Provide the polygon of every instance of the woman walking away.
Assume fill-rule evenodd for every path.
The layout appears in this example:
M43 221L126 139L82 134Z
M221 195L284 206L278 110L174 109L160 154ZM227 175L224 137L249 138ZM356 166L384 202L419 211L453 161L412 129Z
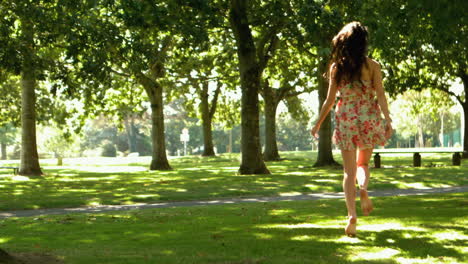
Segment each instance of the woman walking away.
M343 27L339 33L332 39L332 54L328 73L329 85L327 97L321 109L317 123L311 130L311 134L316 137L322 123L333 106L338 95L339 99L336 108L336 125L333 139L341 151L343 160L344 172L343 186L348 214L348 222L345 228L346 236L356 236L357 215L355 202L356 196L356 177L359 185L361 207L363 215L367 215L374 209L368 195L367 190L370 174L368 165L375 145L383 145L392 135L391 120L382 82L381 69L379 63L367 57L368 35L367 29L358 22L351 22Z

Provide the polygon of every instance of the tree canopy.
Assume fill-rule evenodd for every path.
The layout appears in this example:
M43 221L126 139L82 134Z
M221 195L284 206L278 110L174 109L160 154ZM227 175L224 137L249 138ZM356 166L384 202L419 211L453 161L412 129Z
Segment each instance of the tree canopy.
M205 138L192 141L204 145L205 155L212 155L217 141L214 137L224 126L225 134L231 127L236 135L241 125L243 159L241 166L242 173L268 173L264 160L279 160L277 138L287 138L283 129L276 135L276 127L294 127L277 120L277 107L283 101L293 118L306 120L315 113L306 113L298 94L318 91L320 105L325 98L328 86L323 74L327 72L330 53L330 40L344 24L356 19L368 26L370 33L369 56L379 61L385 74L385 87L393 97L408 91L438 90L444 93L412 94L415 100L407 112L417 117L420 112L433 121L431 133L449 129L449 117L439 114L449 108L453 98L464 108L466 121L468 111L467 88L468 83L466 6L463 1L369 0L343 1L293 0L289 1L201 0L183 1L179 0L79 1L66 0L44 1L19 0L0 2L0 92L4 95L0 100L0 126L22 126L24 174L40 174L35 136L35 123L55 121L67 136L83 127L88 119L106 117L127 133L130 152L135 152L143 137L150 137L153 158L149 169L171 169L166 154L167 137L176 138L183 126L188 126L193 134ZM331 117L321 126L318 165L334 165L331 137L334 122ZM167 106L182 108L187 112L176 117L165 114ZM457 79L465 85L463 93L456 93L449 87ZM203 129L195 128L197 117L203 125ZM176 144L171 141L170 152L176 152ZM185 119L176 124L164 119ZM260 120L264 120L265 131L260 130ZM261 137L265 138L263 154ZM429 102L424 94L432 96ZM468 150L467 140L463 149Z

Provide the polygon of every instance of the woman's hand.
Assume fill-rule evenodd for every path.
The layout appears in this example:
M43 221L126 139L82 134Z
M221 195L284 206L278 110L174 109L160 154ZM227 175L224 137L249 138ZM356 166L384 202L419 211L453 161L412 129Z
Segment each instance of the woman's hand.
M392 127L391 120L386 120L385 129L385 137L387 140L390 139L393 133L393 129Z
M316 124L311 130L310 132L313 137L317 138L319 137L318 132L320 128L320 125L318 124Z

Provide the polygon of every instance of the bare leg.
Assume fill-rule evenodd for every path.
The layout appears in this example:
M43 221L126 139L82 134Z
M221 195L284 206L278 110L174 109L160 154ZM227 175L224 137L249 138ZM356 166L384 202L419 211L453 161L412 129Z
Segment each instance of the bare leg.
M345 229L345 233L349 236L354 236L356 233L356 222L357 218L355 201L356 199L356 169L357 171L356 162L356 150L342 150L343 164L344 168L343 191L344 189L346 203L348 214L348 224Z
M372 156L373 149L361 149L363 150L359 150L358 154L357 165L357 179L360 189L362 189L367 190L367 189L369 182L370 175L369 166L369 162Z
M357 178L360 189L360 201L362 210L364 215L368 215L373 209L372 203L368 196L367 190L369 182L370 176L369 166L368 166L372 153L373 149L362 149L364 150L359 150L357 162Z

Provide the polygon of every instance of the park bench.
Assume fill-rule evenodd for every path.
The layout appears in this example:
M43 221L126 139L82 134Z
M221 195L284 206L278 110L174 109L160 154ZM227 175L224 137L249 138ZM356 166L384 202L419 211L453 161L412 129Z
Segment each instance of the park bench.
M460 149L442 149L428 148L426 149L422 148L417 149L374 149L373 154L374 152L374 164L375 168L381 168L381 154L404 154L413 153L413 167L421 167L421 153L453 153L452 158L452 164L456 166L461 166L461 154L464 151Z
M4 166L0 166L0 169L12 169L14 174L16 175L18 173L19 169L18 167Z

